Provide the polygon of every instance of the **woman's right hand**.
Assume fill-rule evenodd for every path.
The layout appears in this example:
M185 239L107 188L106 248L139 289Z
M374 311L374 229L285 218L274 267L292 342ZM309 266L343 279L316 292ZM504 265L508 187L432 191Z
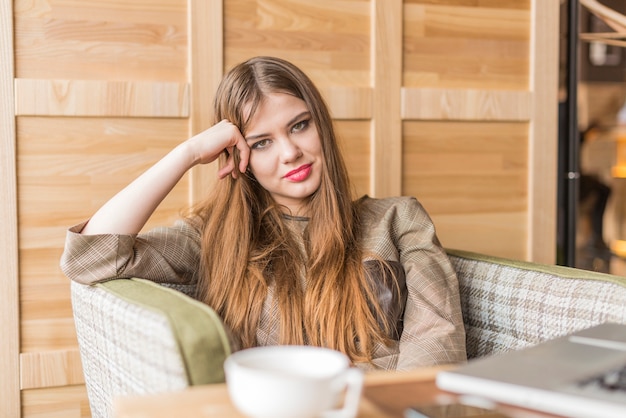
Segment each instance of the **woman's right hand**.
M193 164L207 164L212 162L217 159L222 152L227 151L228 157L226 165L219 170L218 174L219 178L223 178L230 174L237 176L233 154L235 147L239 152L240 159L239 172L245 172L249 161L250 149L245 139L239 129L233 124L227 120L223 120L208 129L198 134L186 141L189 150L192 154Z

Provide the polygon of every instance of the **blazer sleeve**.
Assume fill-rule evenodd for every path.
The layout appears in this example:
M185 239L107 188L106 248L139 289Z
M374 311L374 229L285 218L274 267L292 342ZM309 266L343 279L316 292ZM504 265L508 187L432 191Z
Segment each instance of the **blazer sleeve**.
M458 363L466 360L465 333L461 310L458 280L445 251L438 240L432 220L419 202L413 198L406 198L397 208L396 220L393 224L393 234L400 261L405 271L406 284L408 293L403 318L404 325L400 340L397 370L406 370L426 365Z
M113 279L138 277L162 283L192 284L197 280L200 252L200 242L201 238L199 230L186 221L179 220L172 227L158 227L144 234L132 235L103 234L97 235L85 235L79 234L86 222L71 227L67 232L64 251L61 258L60 265L64 274L72 280L84 284L92 284Z

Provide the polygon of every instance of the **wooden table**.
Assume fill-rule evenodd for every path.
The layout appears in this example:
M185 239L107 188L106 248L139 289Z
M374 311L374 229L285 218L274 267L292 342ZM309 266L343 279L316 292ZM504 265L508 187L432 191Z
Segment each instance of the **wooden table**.
M430 367L408 372L375 372L366 374L363 397L360 404L358 418L402 418L404 409L412 405L425 405L439 401L455 401L458 396L438 390L434 381L437 372L446 367ZM114 418L152 418L191 417L198 418L209 417L232 418L246 418L231 404L225 383L192 387L183 391L156 395L127 397L118 399L115 403ZM544 418L553 416L520 408L502 405L498 405L498 410L510 417L529 418Z

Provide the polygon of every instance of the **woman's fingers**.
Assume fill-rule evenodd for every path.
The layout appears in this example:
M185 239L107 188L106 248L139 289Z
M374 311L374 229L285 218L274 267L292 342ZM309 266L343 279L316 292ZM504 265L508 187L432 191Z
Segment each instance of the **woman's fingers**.
M249 163L250 149L250 148L244 138L242 136L242 144L238 143L237 148L239 151L240 158L239 169L241 173L244 173L247 169Z
M225 119L193 138L195 153L200 157L195 160L202 164L210 163L216 159L220 153L225 152L228 156L226 164L218 171L219 178L223 178L230 174L236 177L239 172L245 172L248 166L250 153L250 149L245 139L237 127ZM239 155L239 162L238 171L235 164L233 153L236 148Z
M232 173L235 178L237 176L236 175L234 171L234 162L232 158L233 157L229 157L227 164L222 167L218 172L218 178L221 179L225 178L228 174Z

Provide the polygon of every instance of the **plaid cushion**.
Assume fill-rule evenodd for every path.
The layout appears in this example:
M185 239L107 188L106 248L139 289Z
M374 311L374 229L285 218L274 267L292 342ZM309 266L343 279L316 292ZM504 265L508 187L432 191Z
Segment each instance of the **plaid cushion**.
M457 272L460 288L462 308L467 336L467 348L468 358L480 357L529 346L604 322L626 323L626 278L559 266L551 266L510 260L455 250L448 250L451 261Z

